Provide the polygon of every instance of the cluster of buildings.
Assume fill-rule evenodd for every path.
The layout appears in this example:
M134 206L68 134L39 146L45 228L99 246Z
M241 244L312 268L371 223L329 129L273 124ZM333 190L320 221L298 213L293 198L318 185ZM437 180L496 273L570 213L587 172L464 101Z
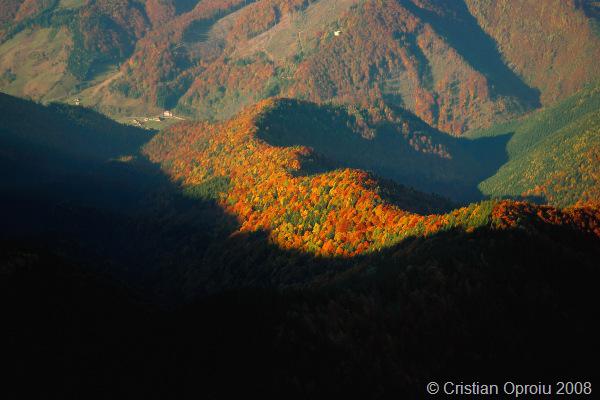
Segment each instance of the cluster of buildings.
M171 111L165 110L161 115L153 117L134 118L132 121L133 125L140 127L143 127L144 123L149 122L160 122L165 120L166 119L171 118L175 118L182 119L178 117L175 117L174 113Z

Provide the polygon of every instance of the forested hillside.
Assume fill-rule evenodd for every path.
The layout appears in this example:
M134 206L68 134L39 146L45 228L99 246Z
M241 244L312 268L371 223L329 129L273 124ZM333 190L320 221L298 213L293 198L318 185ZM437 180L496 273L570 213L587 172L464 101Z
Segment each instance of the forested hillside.
M350 122L347 111L288 100L264 102L221 124L184 123L150 138L147 131L121 126L96 113L76 107L39 105L2 95L0 109L3 115L14 114L0 130L2 174L2 231L0 235L0 292L4 325L2 349L11 365L5 392L41 396L104 398L116 393L159 398L207 395L217 399L251 393L271 399L359 395L366 398L423 397L424 385L434 377L477 375L491 380L510 367L514 377L546 379L559 375L589 380L598 330L590 316L598 312L596 261L600 255L600 210L593 205L561 209L511 201L486 201L448 212L448 201L401 186L355 168L338 166L334 156L291 143L278 118L298 108L297 119L315 115L314 127L331 120ZM361 126L351 123L337 135L361 134ZM160 163L165 175L139 151L146 138L143 153ZM305 139L309 132L293 129L286 132ZM24 386L18 382L33 379L41 384Z
M544 202L561 206L583 202L597 202L600 198L600 155L600 85L591 85L572 97L523 119L482 131L473 132L468 136L475 137L512 136L507 144L508 162L499 169L497 173L482 182L480 188L484 194L497 197L507 196L524 197L530 196Z
M72 102L74 98L111 116L148 115L166 107L191 117L225 119L261 99L276 95L339 104L352 104L369 110L374 115L389 115L402 107L441 131L457 135L471 129L488 127L572 94L600 77L597 63L600 47L591 0L538 2L523 0L516 2L446 2L439 0L382 1L329 0L307 1L285 0L244 1L234 0L195 1L67 0L43 2L8 2L5 6L7 15L17 15L0 27L0 89L11 94L38 99Z
M325 399L424 399L428 382L553 383L561 379L590 388L595 378L598 343L600 227L600 5L592 0L0 0L0 353L7 366L1 393L7 398Z
M598 20L597 1L587 0L563 1L559 0L545 1L528 0L512 1L508 0L488 1L466 0L466 4L479 25L497 44L499 50L510 68L522 77L526 84L539 90L541 103L548 105L574 94L590 82L589 77L598 77L600 66L594 60L600 57L598 43L600 36L596 25ZM515 18L515 16L533 16L530 18Z
M320 124L337 117L338 126L352 128L346 119L346 114L316 107L303 114L302 109L311 105L291 101L267 101L247 109L234 119L220 124L181 124L158 135L145 147L151 161L160 162L171 177L180 181L189 192L217 199L224 208L238 217L242 231L268 230L272 242L283 248L295 249L326 256L338 255L351 256L387 247L411 236L429 235L442 231L455 229L468 230L499 223L493 212L501 203L490 202L470 205L447 214L431 214L445 204L438 199L425 197L391 182L384 184L363 171L336 165L335 159L326 159L332 152L330 143L353 143L347 139L339 140L334 129L318 130ZM318 140L325 145L315 147L325 149L321 154L301 144L305 139L314 146ZM315 129L320 138L310 139L306 130ZM313 122L305 122L286 118L289 113ZM354 159L346 157L347 165L352 165ZM279 118L286 119L290 126L282 124ZM356 163L367 162L367 159L356 159Z

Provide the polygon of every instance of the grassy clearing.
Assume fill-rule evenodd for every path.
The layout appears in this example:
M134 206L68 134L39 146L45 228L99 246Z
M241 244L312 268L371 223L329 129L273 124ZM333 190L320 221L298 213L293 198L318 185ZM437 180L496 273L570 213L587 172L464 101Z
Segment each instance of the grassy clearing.
M66 62L70 49L71 41L69 32L65 29L45 28L34 31L25 30L4 43L0 47L0 75L6 78L0 80L0 90L6 93L43 101L57 100L66 97L71 91L76 82L70 76L66 68Z
M85 0L60 0L58 7L60 8L67 9L76 9L81 7L85 5Z

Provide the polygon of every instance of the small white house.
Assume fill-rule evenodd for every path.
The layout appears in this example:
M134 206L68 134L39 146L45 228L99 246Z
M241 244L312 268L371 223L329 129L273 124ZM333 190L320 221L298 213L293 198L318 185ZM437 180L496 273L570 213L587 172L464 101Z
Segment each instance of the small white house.
M334 36L340 36L341 32L341 30L338 30L334 31Z
M165 117L170 118L174 116L172 112L170 111L164 111L163 113L163 117Z

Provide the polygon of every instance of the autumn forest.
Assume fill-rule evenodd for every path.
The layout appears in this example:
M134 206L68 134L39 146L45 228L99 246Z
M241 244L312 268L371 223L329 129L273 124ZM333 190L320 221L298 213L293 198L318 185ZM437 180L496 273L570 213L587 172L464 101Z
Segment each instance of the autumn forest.
M592 0L1 0L0 7L0 286L2 325L2 398L299 398L423 399L454 395L447 388L512 382L530 387L568 382L564 394L590 398L596 385L598 292L600 237L600 4Z

